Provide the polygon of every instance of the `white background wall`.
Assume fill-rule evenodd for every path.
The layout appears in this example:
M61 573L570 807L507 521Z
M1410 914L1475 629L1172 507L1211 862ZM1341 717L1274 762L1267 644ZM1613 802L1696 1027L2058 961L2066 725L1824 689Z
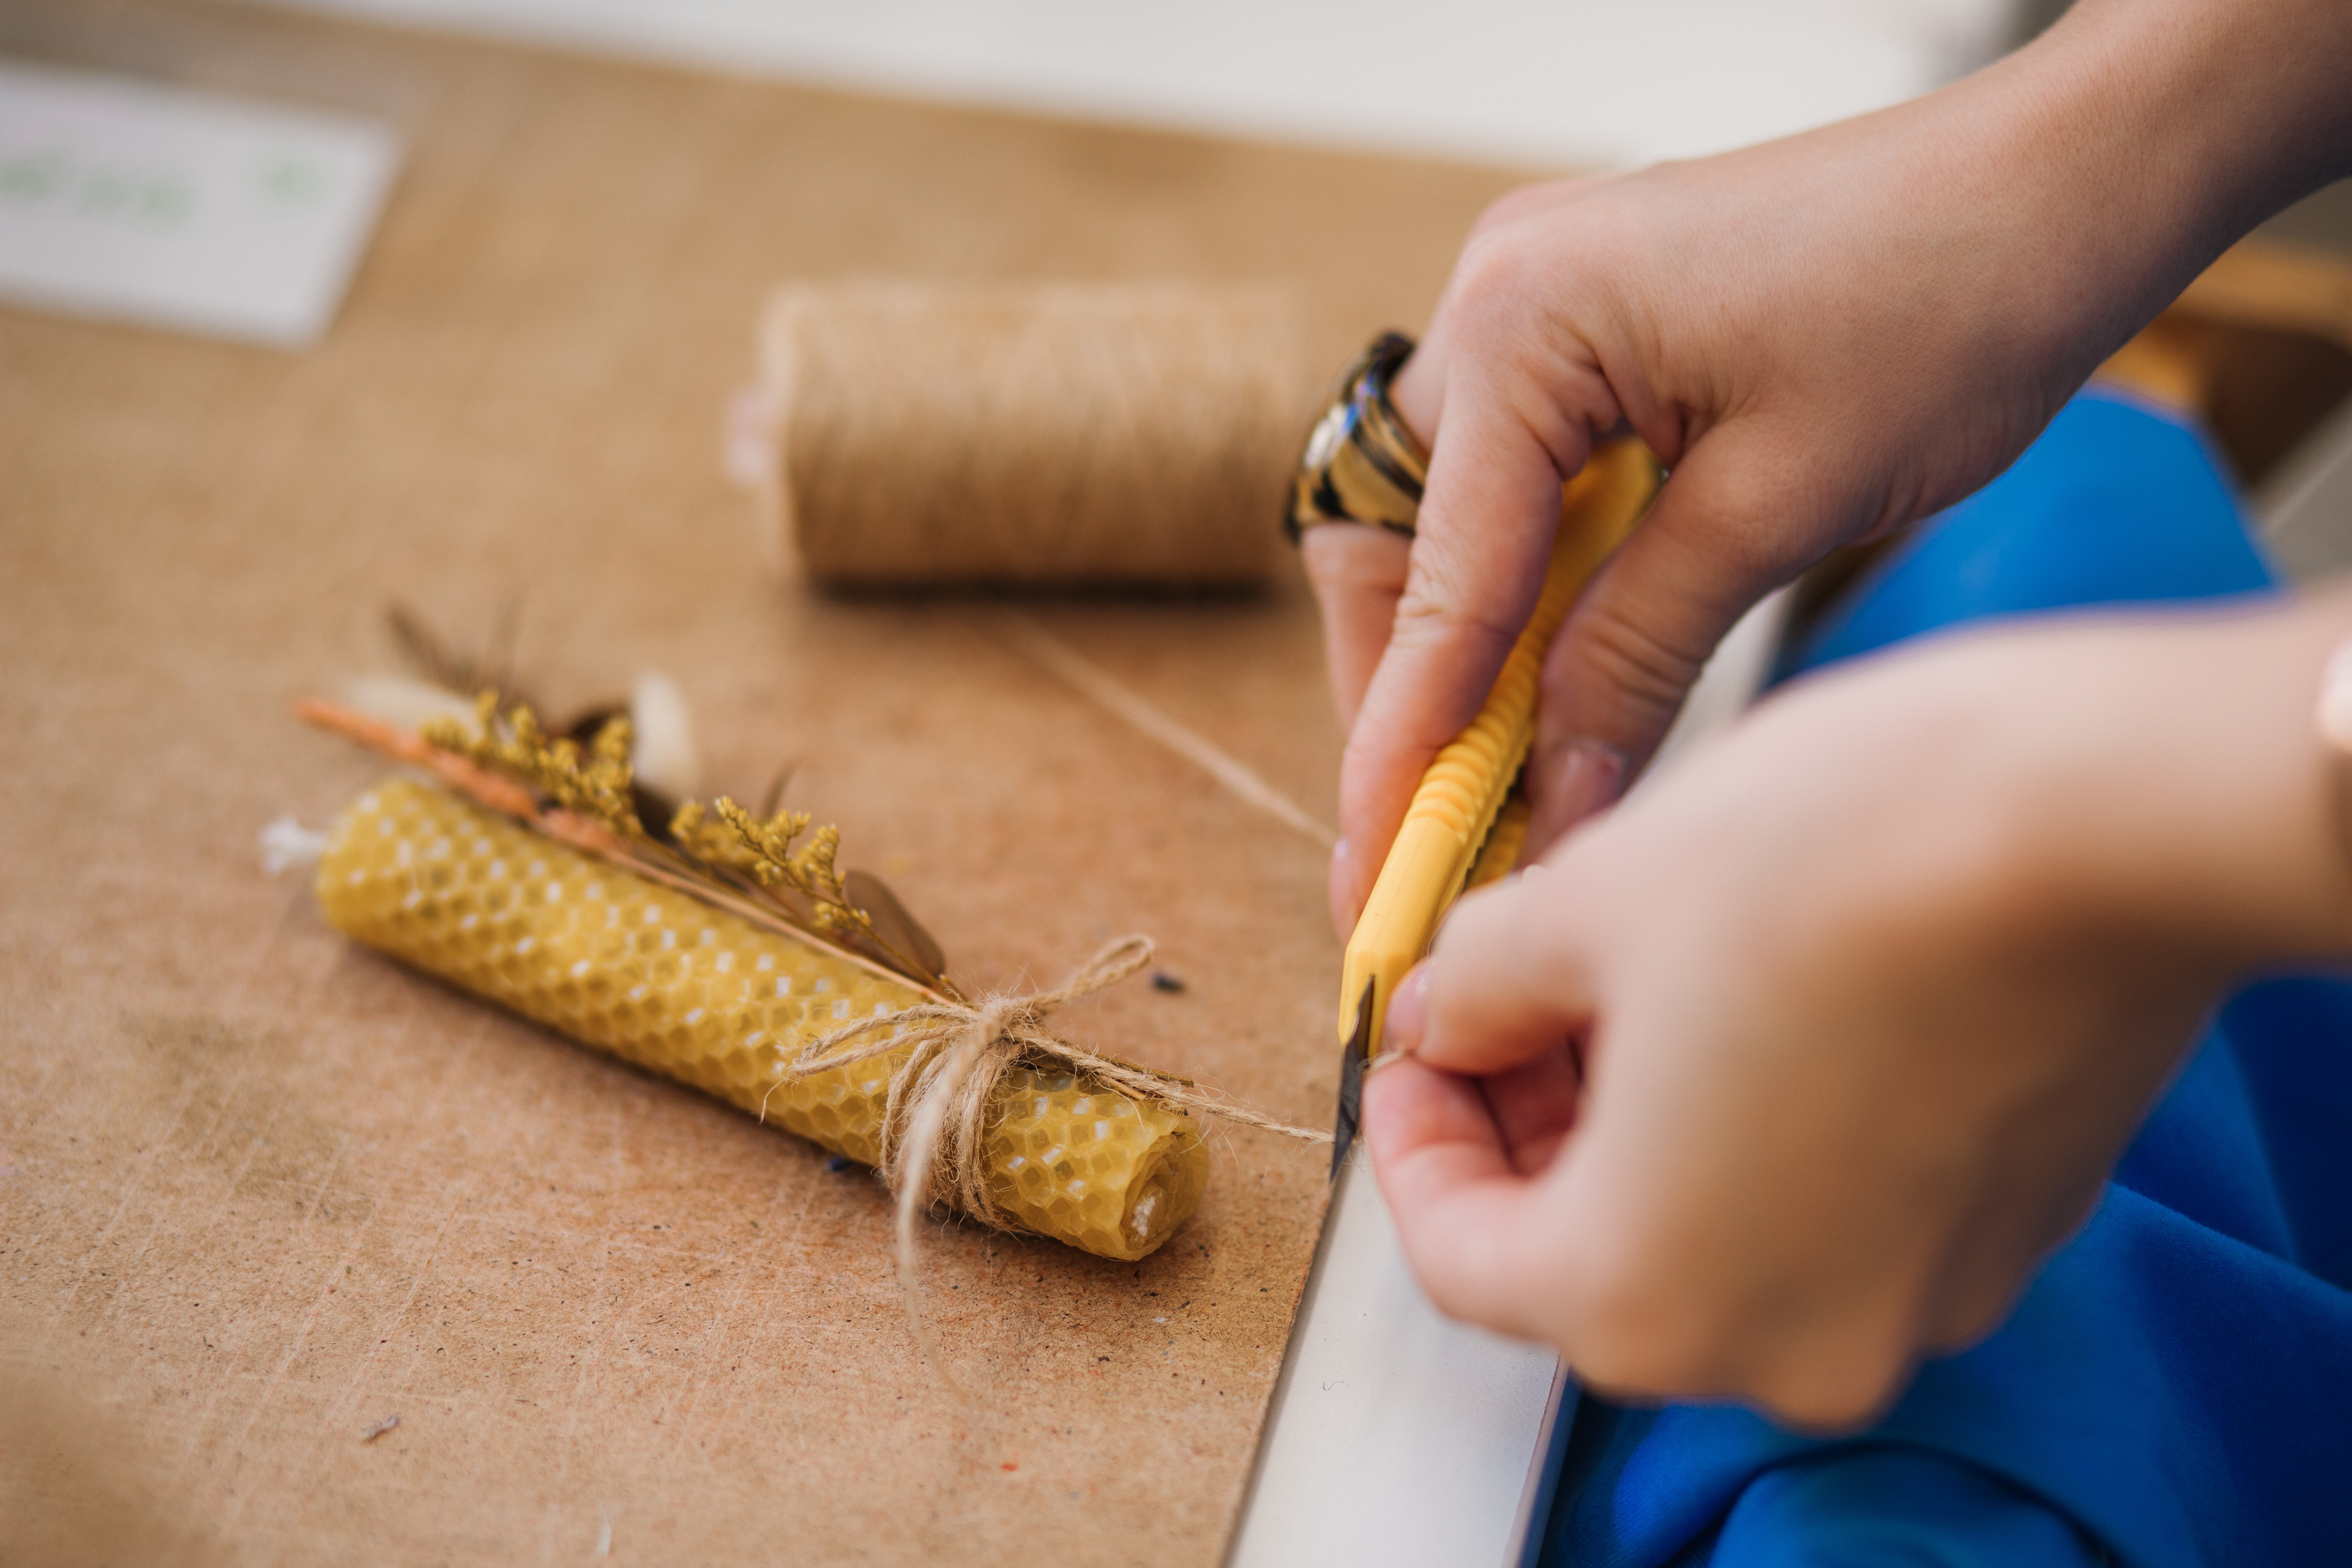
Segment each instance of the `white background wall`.
M1279 140L1447 154L1535 167L1624 165L1718 150L1876 108L1927 89L1995 56L2012 39L2022 0L281 0L391 21L547 40L745 73L1006 107Z

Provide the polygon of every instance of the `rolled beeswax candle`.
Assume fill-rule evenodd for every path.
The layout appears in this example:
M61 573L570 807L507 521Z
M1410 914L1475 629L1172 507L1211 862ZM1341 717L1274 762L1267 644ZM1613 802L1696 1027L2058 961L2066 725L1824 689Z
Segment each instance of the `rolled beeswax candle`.
M751 923L520 827L426 784L394 779L359 798L333 826L316 886L326 918L346 934L581 1041L710 1093L862 1163L877 1163L888 1080L903 1049L798 1079L783 1072L804 1041L860 1016L897 1011L926 999L911 986ZM1192 1119L1076 1075L1013 1067L994 1096L985 1147L991 1197L1021 1226L1104 1257L1131 1260L1150 1253L1197 1206L1206 1184L1207 1155Z

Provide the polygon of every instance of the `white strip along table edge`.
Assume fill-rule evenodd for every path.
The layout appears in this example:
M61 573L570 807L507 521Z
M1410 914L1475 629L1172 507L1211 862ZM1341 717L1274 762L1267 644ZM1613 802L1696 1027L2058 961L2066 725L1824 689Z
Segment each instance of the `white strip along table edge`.
M1577 1395L1573 1382L1549 1347L1518 1342L1444 1318L1412 1278L1360 1144L1342 1169L1287 1349L1244 1505L1228 1552L1227 1568L1423 1568L1431 1563L1524 1568L1535 1562ZM1777 647L1787 605L1785 590L1753 608L1718 647L1642 787L1674 767L1695 742L1735 716L1761 687Z

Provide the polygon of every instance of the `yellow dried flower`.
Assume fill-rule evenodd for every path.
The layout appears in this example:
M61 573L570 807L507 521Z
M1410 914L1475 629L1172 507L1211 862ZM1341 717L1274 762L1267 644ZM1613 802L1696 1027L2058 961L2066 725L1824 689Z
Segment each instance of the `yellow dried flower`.
M430 743L523 784L557 806L592 819L626 840L642 840L646 837L636 813L629 759L634 737L626 716L615 716L598 729L583 763L580 745L567 737L550 737L530 704L518 702L501 710L496 691L485 691L477 698L478 734L451 720L438 720L426 726L423 737Z
M550 736L528 702L501 706L497 691L484 691L477 698L478 730L445 719L427 725L422 736L430 745L530 789L539 800L602 826L626 846L634 865L707 882L714 893L757 897L742 886L747 879L766 892L758 901L797 928L885 963L945 994L956 994L936 966L882 934L869 913L851 901L836 862L841 835L829 824L811 832L808 813L780 810L763 823L724 795L708 806L688 800L675 812L669 826L674 850L650 838L638 817L630 759L634 736L628 718L617 715L601 725L585 752L570 737ZM539 826L556 832L542 812Z
M791 859L790 868L796 885L812 896L835 904L846 903L835 863L840 837L837 827L828 825L817 828L808 842Z

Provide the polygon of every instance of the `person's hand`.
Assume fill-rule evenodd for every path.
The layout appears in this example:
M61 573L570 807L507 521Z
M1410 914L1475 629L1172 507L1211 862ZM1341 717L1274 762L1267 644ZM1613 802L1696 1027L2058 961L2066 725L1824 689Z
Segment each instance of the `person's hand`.
M1415 541L1348 525L1310 528L1302 547L1325 612L1331 675L1349 738L1331 886L1336 922L1349 929L1427 762L1473 715L1533 605L1559 510L1559 488L1601 435L1630 426L1673 471L1650 519L1598 576L1561 631L1548 664L1532 768L1536 848L1609 799L1646 763L1716 642L1747 607L1836 546L1906 524L1962 497L2006 467L2095 367L2243 226L2347 163L2352 11L2325 0L2087 0L2042 42L1970 79L1898 109L1737 153L1616 177L1533 187L1506 198L1475 229L1426 335L1391 388L1400 414L1433 455Z
M2122 620L1961 637L1800 684L1514 879L1465 899L1388 1012L1391 1059L1366 1085L1366 1137L1410 1261L1440 1308L1509 1333L1552 1342L1595 1386L1629 1394L1743 1397L1806 1426L1858 1421L1892 1396L1919 1352L1963 1344L2001 1318L2030 1268L2078 1224L2195 1027L2228 979L2254 964L2347 950L2352 921L2332 769L2311 728L2318 670L2352 614L2340 595L2334 608L2200 621Z

